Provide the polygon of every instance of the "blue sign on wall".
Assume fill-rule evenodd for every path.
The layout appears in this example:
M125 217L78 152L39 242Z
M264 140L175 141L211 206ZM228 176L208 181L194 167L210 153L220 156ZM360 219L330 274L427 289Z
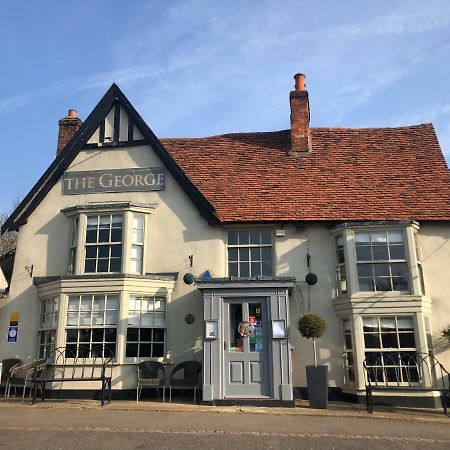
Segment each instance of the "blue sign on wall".
M8 329L7 343L15 343L17 342L18 330L19 327L17 326L9 326Z

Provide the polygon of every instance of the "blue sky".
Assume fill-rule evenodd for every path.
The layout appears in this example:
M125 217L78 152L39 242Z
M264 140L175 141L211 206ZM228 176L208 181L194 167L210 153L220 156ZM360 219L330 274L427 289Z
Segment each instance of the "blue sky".
M433 122L448 162L450 157L450 3L446 1L328 1L248 0L128 1L96 0L75 2L0 0L0 52L2 64L0 97L1 171L0 211L9 211L16 197L23 198L55 157L58 119L75 107L82 119L86 117L113 81L117 83L159 137L202 136L229 132L278 130L289 128L289 92L293 87L293 74L305 72L311 107L311 126L378 127Z

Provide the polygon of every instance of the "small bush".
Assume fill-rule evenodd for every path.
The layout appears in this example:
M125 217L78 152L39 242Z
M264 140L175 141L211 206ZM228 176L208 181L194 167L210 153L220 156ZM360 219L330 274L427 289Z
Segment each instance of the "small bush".
M325 333L327 329L326 323L324 319L319 316L312 314L307 314L298 319L297 323L297 327L300 333L304 338L309 339L311 338L316 339L322 337Z

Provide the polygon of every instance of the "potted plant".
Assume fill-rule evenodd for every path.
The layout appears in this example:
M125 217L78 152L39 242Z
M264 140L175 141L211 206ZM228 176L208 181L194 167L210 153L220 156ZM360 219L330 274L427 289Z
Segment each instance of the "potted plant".
M297 327L300 333L304 338L313 340L314 362L314 366L310 365L306 366L306 373L308 393L310 408L326 409L328 404L328 370L327 366L321 365L317 365L316 340L317 339L323 336L327 329L326 322L319 316L312 314L308 314L299 318L297 322Z

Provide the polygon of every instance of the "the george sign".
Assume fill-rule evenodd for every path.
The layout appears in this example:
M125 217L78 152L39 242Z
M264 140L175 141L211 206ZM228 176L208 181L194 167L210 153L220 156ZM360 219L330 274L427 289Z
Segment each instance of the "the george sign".
M149 168L133 168L104 170L65 172L63 176L63 195L85 194L103 192L118 192L157 191L165 189L165 167L151 167Z
M17 326L9 326L8 329L7 342L10 343L15 343L17 342L18 330L19 327Z

